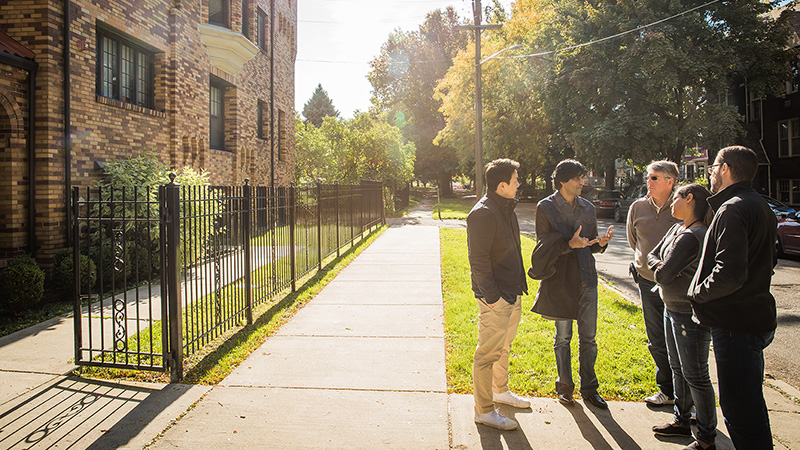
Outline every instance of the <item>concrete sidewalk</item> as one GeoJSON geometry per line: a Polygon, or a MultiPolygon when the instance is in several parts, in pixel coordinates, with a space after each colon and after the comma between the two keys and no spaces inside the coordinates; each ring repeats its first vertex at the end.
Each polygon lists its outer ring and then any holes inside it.
{"type": "MultiPolygon", "coordinates": [[[[691,441],[674,438],[655,439],[649,427],[671,420],[671,409],[650,409],[642,402],[611,402],[609,411],[598,410],[579,401],[570,409],[549,398],[536,398],[529,410],[500,409],[521,423],[519,431],[503,432],[474,424],[472,395],[447,394],[438,230],[436,222],[421,224],[412,214],[405,224],[394,224],[325,288],[220,384],[215,387],[137,383],[115,383],[62,376],[72,368],[72,320],[64,317],[0,339],[0,448],[141,448],[154,440],[153,448],[209,449],[213,448],[470,449],[679,449],[691,441]]],[[[777,448],[800,448],[800,406],[790,398],[800,394],[787,385],[770,381],[781,389],[765,388],[777,448]]],[[[720,416],[718,449],[732,449],[720,416]]]]}

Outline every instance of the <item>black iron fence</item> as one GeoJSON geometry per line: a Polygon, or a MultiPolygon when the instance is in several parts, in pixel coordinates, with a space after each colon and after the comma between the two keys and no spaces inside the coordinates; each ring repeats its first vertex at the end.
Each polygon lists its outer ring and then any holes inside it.
{"type": "Polygon", "coordinates": [[[173,381],[183,377],[183,357],[193,354],[235,326],[253,322],[253,307],[277,298],[281,292],[296,289],[297,280],[323,267],[324,260],[384,222],[383,184],[364,180],[358,185],[322,184],[307,187],[179,186],[174,182],[155,189],[129,189],[73,188],[72,198],[75,335],[75,362],[82,365],[148,370],[170,370],[173,381]]]}

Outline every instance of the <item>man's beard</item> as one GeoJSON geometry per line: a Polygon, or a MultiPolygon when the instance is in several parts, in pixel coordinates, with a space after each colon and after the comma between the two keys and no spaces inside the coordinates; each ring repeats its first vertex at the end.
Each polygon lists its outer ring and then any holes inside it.
{"type": "Polygon", "coordinates": [[[715,170],[713,174],[712,172],[710,183],[711,181],[711,192],[714,194],[718,193],[720,189],[720,186],[722,182],[721,177],[718,176],[716,171],[715,170]]]}

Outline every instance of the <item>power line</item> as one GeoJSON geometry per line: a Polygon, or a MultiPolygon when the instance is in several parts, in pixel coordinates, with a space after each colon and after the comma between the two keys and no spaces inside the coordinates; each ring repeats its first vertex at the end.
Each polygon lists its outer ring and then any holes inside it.
{"type": "Polygon", "coordinates": [[[622,32],[613,35],[583,43],[565,47],[560,49],[532,54],[522,55],[498,56],[497,59],[525,58],[543,56],[549,55],[565,51],[583,47],[606,41],[628,34],[648,28],[706,7],[718,2],[720,0],[713,0],[702,5],[690,9],[663,19],[622,32]]]}
{"type": "MultiPolygon", "coordinates": [[[[575,45],[564,47],[559,49],[531,54],[503,56],[496,56],[495,59],[517,59],[544,56],[591,45],[609,40],[654,26],[684,15],[688,14],[711,5],[721,0],[713,0],[704,4],[676,14],[636,28],[605,37],[575,45]]],[[[340,61],[322,60],[298,59],[296,61],[319,63],[358,64],[363,64],[371,62],[340,61]]],[[[413,64],[443,62],[444,60],[422,60],[418,61],[409,61],[406,63],[413,64]]],[[[389,61],[390,64],[405,64],[405,61],[389,61]]]]}

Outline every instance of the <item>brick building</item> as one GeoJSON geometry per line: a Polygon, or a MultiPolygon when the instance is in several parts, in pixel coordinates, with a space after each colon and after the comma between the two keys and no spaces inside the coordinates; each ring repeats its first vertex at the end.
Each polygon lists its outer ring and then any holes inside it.
{"type": "Polygon", "coordinates": [[[296,56],[297,0],[0,0],[0,119],[0,267],[10,257],[29,251],[43,262],[66,242],[68,186],[87,185],[101,175],[103,163],[149,149],[157,151],[162,161],[176,168],[187,166],[208,169],[214,184],[240,184],[248,177],[256,185],[286,185],[294,178],[294,64],[296,56]]]}

